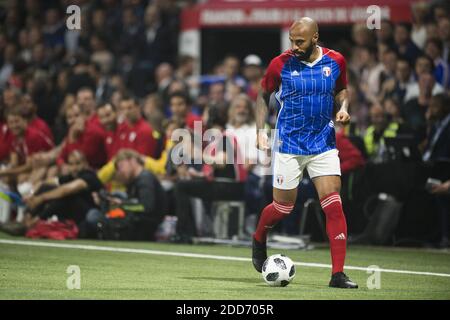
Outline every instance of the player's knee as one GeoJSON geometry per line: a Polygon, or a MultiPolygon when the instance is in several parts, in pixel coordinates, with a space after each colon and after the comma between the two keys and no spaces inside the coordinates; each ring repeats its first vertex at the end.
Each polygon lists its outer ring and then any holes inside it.
{"type": "Polygon", "coordinates": [[[277,212],[284,214],[286,214],[286,215],[291,213],[294,207],[294,203],[290,202],[281,202],[273,201],[273,205],[277,212]]]}

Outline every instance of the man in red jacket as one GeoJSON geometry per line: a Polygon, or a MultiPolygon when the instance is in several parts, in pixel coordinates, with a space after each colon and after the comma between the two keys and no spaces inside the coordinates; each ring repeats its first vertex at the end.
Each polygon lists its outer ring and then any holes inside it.
{"type": "Polygon", "coordinates": [[[23,116],[23,111],[19,106],[14,108],[8,109],[6,118],[8,129],[10,133],[6,134],[6,141],[2,141],[2,145],[7,145],[9,158],[9,167],[0,171],[0,177],[6,176],[16,178],[22,174],[26,174],[31,171],[30,157],[37,152],[50,150],[54,146],[52,141],[40,131],[28,125],[27,119],[23,116]]]}
{"type": "Polygon", "coordinates": [[[126,121],[120,125],[119,134],[120,143],[119,141],[120,148],[125,148],[132,149],[144,155],[155,157],[156,153],[157,142],[153,136],[153,131],[151,127],[142,116],[139,104],[134,97],[123,97],[120,103],[120,110],[125,115],[126,121]]]}
{"type": "Polygon", "coordinates": [[[32,98],[29,94],[25,94],[21,100],[21,105],[23,114],[28,121],[29,126],[38,130],[50,140],[53,142],[54,140],[53,135],[48,125],[44,120],[37,116],[37,107],[32,98]]]}
{"type": "Polygon", "coordinates": [[[116,154],[120,148],[119,143],[119,125],[117,119],[117,113],[115,107],[110,103],[106,103],[98,106],[97,111],[97,116],[104,131],[104,144],[106,153],[107,161],[110,161],[116,154]]]}
{"type": "Polygon", "coordinates": [[[63,142],[62,149],[57,159],[57,163],[60,167],[67,162],[68,156],[73,150],[80,150],[85,155],[89,165],[93,168],[99,168],[106,163],[106,154],[104,144],[104,135],[101,129],[96,125],[91,124],[87,121],[85,116],[78,105],[74,104],[66,110],[66,120],[69,127],[69,130],[67,135],[63,142]]]}

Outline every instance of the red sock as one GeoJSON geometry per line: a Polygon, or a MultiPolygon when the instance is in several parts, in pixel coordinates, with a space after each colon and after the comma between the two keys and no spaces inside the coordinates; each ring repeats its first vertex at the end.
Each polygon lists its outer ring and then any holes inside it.
{"type": "Polygon", "coordinates": [[[326,216],[326,229],[330,244],[331,257],[332,261],[332,274],[339,272],[343,272],[344,264],[346,253],[347,229],[346,221],[343,210],[341,199],[339,193],[335,192],[326,196],[320,200],[321,206],[326,216]]]}
{"type": "Polygon", "coordinates": [[[280,221],[288,214],[293,210],[294,204],[283,203],[279,203],[274,201],[264,208],[262,212],[257,226],[256,231],[253,236],[257,241],[261,243],[265,243],[267,238],[267,234],[270,229],[280,221]]]}
{"type": "Polygon", "coordinates": [[[259,219],[258,226],[256,227],[256,231],[253,235],[257,242],[265,243],[267,239],[267,234],[271,228],[280,221],[294,209],[294,204],[290,203],[282,203],[274,201],[270,204],[264,208],[259,219]]]}

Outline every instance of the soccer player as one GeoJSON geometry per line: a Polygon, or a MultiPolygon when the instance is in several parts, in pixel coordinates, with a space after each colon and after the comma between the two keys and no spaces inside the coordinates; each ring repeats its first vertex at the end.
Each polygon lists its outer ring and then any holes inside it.
{"type": "Polygon", "coordinates": [[[351,119],[348,113],[348,94],[346,88],[346,62],[340,53],[317,45],[319,36],[317,23],[312,18],[304,17],[292,24],[289,33],[291,48],[272,60],[262,81],[262,88],[258,94],[256,110],[257,126],[258,130],[257,145],[260,150],[269,150],[268,134],[263,130],[267,112],[268,101],[271,93],[275,91],[275,96],[280,108],[276,124],[277,134],[274,140],[273,151],[273,202],[263,209],[253,238],[252,259],[255,269],[260,272],[267,257],[266,240],[268,231],[292,211],[297,197],[297,188],[305,167],[314,184],[319,196],[321,206],[326,216],[326,227],[331,249],[332,275],[329,286],[340,288],[358,288],[343,272],[346,251],[347,231],[346,222],[339,193],[341,185],[340,174],[340,163],[336,146],[334,124],[332,119],[334,104],[339,106],[335,121],[345,123],[351,119]]]}

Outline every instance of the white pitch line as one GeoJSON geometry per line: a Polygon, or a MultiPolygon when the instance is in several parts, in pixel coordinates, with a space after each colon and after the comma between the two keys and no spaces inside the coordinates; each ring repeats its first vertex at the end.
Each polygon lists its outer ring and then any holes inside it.
{"type": "MultiPolygon", "coordinates": [[[[90,245],[83,245],[59,243],[32,241],[24,241],[0,239],[0,244],[6,244],[45,247],[61,248],[85,250],[98,251],[114,252],[147,254],[171,256],[196,258],[222,260],[234,261],[251,262],[250,258],[237,257],[214,255],[201,254],[177,252],[172,252],[155,250],[141,249],[121,248],[90,245]]],[[[401,270],[379,268],[377,271],[389,273],[411,274],[418,275],[423,275],[443,277],[450,277],[450,274],[401,270]]],[[[314,263],[294,262],[295,265],[309,267],[326,268],[330,269],[332,265],[326,264],[314,263]]],[[[374,271],[374,269],[370,268],[351,266],[345,266],[345,270],[374,271]]]]}

